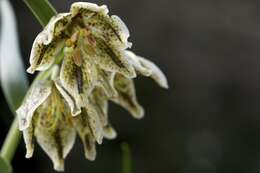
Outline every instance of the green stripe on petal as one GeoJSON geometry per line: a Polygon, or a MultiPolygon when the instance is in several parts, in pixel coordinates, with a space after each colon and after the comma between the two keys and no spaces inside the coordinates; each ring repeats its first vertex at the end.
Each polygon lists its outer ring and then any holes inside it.
{"type": "Polygon", "coordinates": [[[132,66],[125,57],[123,51],[119,50],[114,47],[110,46],[103,40],[97,37],[95,37],[96,41],[96,53],[94,57],[95,63],[97,64],[103,69],[107,71],[113,72],[117,72],[122,74],[127,77],[132,78],[136,77],[136,75],[133,67],[132,66]]]}
{"type": "Polygon", "coordinates": [[[74,129],[69,121],[63,118],[61,118],[57,123],[55,127],[51,128],[52,129],[43,127],[45,126],[37,125],[35,128],[35,134],[37,141],[42,148],[52,160],[54,165],[54,169],[58,171],[63,171],[64,169],[64,160],[73,146],[75,141],[76,134],[74,129]]]}

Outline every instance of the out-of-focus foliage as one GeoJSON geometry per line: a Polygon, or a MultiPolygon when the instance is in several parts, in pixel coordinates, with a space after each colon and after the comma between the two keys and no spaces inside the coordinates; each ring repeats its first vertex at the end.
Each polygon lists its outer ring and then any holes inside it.
{"type": "MultiPolygon", "coordinates": [[[[1,26],[0,31],[0,75],[1,85],[3,92],[11,110],[14,111],[20,104],[25,94],[28,87],[28,82],[25,73],[18,44],[15,16],[8,0],[1,0],[0,3],[1,26]]],[[[9,162],[6,158],[3,158],[3,153],[1,150],[0,163],[0,173],[11,173],[12,169],[9,162]]]]}
{"type": "Polygon", "coordinates": [[[11,7],[7,0],[1,0],[1,22],[0,45],[0,76],[2,89],[5,96],[12,111],[19,106],[25,94],[28,87],[28,82],[25,74],[25,70],[21,58],[20,50],[19,50],[17,34],[15,17],[11,7]]]}

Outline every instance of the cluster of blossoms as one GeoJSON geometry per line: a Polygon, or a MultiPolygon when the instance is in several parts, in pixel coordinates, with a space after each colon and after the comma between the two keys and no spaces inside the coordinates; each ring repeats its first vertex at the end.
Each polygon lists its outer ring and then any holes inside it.
{"type": "Polygon", "coordinates": [[[34,149],[34,138],[51,159],[56,170],[63,170],[65,158],[73,146],[77,133],[81,139],[84,147],[86,159],[94,160],[96,156],[96,150],[95,148],[96,142],[101,145],[103,138],[112,139],[116,137],[116,133],[108,120],[108,101],[114,102],[120,105],[130,112],[136,118],[142,118],[144,114],[143,108],[139,104],[136,98],[133,79],[138,74],[151,77],[163,88],[168,87],[166,78],[157,66],[149,60],[142,58],[127,50],[132,45],[127,40],[129,36],[128,29],[118,16],[109,16],[107,7],[105,5],[99,6],[95,4],[83,2],[77,2],[72,5],[69,13],[62,13],[52,18],[43,31],[36,37],[31,52],[29,73],[33,73],[36,71],[41,71],[33,83],[17,113],[19,118],[19,126],[22,131],[27,150],[26,155],[27,158],[32,157],[34,149]]]}

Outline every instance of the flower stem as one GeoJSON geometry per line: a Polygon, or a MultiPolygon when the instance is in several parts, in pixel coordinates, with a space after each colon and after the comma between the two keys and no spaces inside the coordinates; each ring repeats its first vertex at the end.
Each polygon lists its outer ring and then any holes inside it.
{"type": "Polygon", "coordinates": [[[130,148],[128,144],[124,142],[124,143],[121,144],[122,156],[122,173],[132,173],[132,164],[131,153],[130,148]]]}
{"type": "Polygon", "coordinates": [[[19,143],[20,137],[21,136],[18,127],[18,122],[17,117],[16,117],[13,122],[8,133],[3,145],[1,149],[1,150],[0,154],[3,159],[4,157],[6,161],[11,162],[12,158],[13,158],[14,154],[19,143]]]}
{"type": "Polygon", "coordinates": [[[25,4],[27,5],[34,15],[38,20],[42,26],[48,25],[47,24],[52,16],[56,15],[57,13],[54,7],[50,4],[48,0],[24,0],[25,4]]]}

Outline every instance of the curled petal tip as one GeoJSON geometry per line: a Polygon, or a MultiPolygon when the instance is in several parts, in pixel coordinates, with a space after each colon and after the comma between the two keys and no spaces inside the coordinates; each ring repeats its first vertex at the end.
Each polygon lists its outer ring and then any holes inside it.
{"type": "Polygon", "coordinates": [[[31,158],[33,155],[34,149],[33,148],[29,149],[27,148],[26,154],[25,157],[27,158],[31,158]]]}
{"type": "Polygon", "coordinates": [[[161,87],[165,89],[169,89],[169,86],[167,80],[165,80],[162,84],[161,82],[161,87]]]}
{"type": "Polygon", "coordinates": [[[72,113],[73,118],[74,117],[80,114],[81,112],[81,110],[79,109],[75,110],[72,110],[71,115],[72,113]]]}
{"type": "Polygon", "coordinates": [[[55,160],[54,163],[54,168],[55,170],[60,172],[63,171],[64,171],[64,160],[55,160]]]}
{"type": "Polygon", "coordinates": [[[138,119],[142,119],[144,116],[144,112],[145,114],[143,107],[139,106],[136,111],[137,112],[133,112],[132,114],[134,118],[138,119]]]}
{"type": "Polygon", "coordinates": [[[111,139],[111,140],[116,138],[117,137],[117,133],[113,128],[109,126],[110,127],[104,127],[103,131],[104,135],[105,138],[110,139],[111,139]]]}
{"type": "Polygon", "coordinates": [[[31,67],[29,67],[26,71],[31,74],[33,74],[35,71],[35,69],[31,67]]]}
{"type": "Polygon", "coordinates": [[[85,158],[89,160],[90,161],[95,161],[96,157],[96,153],[93,153],[85,152],[85,158]]]}
{"type": "Polygon", "coordinates": [[[96,139],[97,143],[101,145],[103,142],[103,136],[100,136],[97,140],[96,139]]]}

